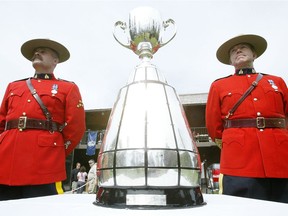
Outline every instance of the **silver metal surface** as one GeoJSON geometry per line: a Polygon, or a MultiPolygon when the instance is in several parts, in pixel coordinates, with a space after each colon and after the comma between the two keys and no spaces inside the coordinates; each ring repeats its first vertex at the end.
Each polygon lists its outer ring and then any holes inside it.
{"type": "Polygon", "coordinates": [[[126,22],[121,21],[117,21],[114,26],[114,30],[113,35],[117,42],[118,42],[123,46],[132,50],[138,55],[142,52],[138,50],[140,49],[139,44],[143,42],[149,42],[151,45],[153,55],[161,47],[165,45],[169,42],[175,37],[176,33],[176,28],[174,20],[169,19],[163,22],[159,13],[156,9],[149,7],[139,7],[132,10],[129,15],[129,26],[128,28],[126,22]],[[169,34],[170,38],[165,40],[163,36],[163,32],[166,31],[169,27],[173,29],[170,35],[169,34]]]}
{"type": "Polygon", "coordinates": [[[129,185],[138,186],[196,186],[200,169],[198,152],[190,131],[183,108],[176,93],[174,88],[167,84],[160,72],[156,67],[149,62],[143,62],[137,66],[128,84],[121,89],[111,114],[99,157],[101,166],[100,169],[103,173],[100,177],[100,184],[103,186],[125,186],[129,185]]]}
{"type": "Polygon", "coordinates": [[[166,205],[166,191],[169,195],[169,203],[173,205],[180,205],[172,194],[177,193],[183,205],[192,204],[203,201],[200,189],[200,169],[201,164],[198,150],[192,136],[185,113],[175,89],[169,85],[161,72],[151,62],[154,53],[162,46],[160,33],[163,28],[159,14],[155,9],[145,7],[131,10],[129,23],[130,41],[126,45],[119,42],[114,34],[116,40],[122,45],[133,50],[138,55],[141,61],[130,76],[126,85],[120,90],[116,101],[113,107],[98,158],[99,184],[100,191],[97,195],[98,202],[117,203],[126,199],[126,203],[136,205],[166,205]],[[186,195],[189,197],[186,204],[186,195]]]}

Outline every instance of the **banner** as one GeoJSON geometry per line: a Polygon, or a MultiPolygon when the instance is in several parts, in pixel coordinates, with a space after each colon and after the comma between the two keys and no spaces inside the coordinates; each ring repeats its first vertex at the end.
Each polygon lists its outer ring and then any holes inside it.
{"type": "Polygon", "coordinates": [[[93,156],[91,155],[95,155],[96,149],[97,132],[98,131],[89,131],[88,134],[87,147],[86,151],[86,155],[93,156]]]}

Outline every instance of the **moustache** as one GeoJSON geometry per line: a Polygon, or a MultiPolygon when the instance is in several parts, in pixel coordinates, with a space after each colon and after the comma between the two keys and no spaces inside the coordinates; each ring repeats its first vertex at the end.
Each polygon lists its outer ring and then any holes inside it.
{"type": "Polygon", "coordinates": [[[32,58],[31,60],[34,61],[35,59],[42,60],[41,56],[37,54],[35,54],[32,58]]]}

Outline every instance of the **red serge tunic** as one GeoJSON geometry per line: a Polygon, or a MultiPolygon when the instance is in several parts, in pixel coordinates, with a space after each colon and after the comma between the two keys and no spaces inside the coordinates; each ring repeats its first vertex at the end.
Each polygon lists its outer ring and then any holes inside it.
{"type": "Polygon", "coordinates": [[[4,95],[0,110],[0,170],[0,184],[11,185],[33,185],[51,183],[64,180],[66,179],[65,162],[66,157],[78,144],[82,137],[85,130],[85,113],[80,93],[77,85],[71,82],[60,80],[54,78],[50,80],[40,79],[31,79],[33,85],[44,104],[52,116],[52,120],[62,125],[67,124],[62,132],[51,132],[46,130],[32,129],[25,129],[21,131],[17,128],[5,130],[5,122],[16,119],[22,116],[29,118],[45,120],[46,119],[39,105],[29,90],[25,80],[16,81],[9,84],[4,95]],[[64,144],[68,141],[72,143],[66,149],[64,144]]]}
{"type": "MultiPolygon", "coordinates": [[[[222,139],[222,145],[220,165],[221,173],[234,176],[253,177],[259,177],[263,178],[267,177],[284,178],[288,178],[288,130],[281,128],[267,128],[263,129],[251,128],[232,128],[224,129],[223,124],[225,117],[233,106],[255,80],[258,74],[235,75],[237,74],[214,81],[211,85],[206,106],[206,124],[209,134],[213,141],[216,139],[222,139]]],[[[288,92],[287,87],[282,78],[275,76],[264,74],[258,85],[246,99],[241,104],[229,119],[254,119],[258,117],[273,118],[287,118],[288,114],[288,92]]]]}

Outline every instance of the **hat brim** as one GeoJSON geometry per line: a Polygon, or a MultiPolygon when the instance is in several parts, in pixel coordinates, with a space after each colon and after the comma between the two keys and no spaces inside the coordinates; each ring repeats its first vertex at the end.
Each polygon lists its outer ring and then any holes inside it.
{"type": "Polygon", "coordinates": [[[59,63],[63,62],[69,59],[70,55],[70,54],[67,48],[61,44],[55,41],[47,39],[34,39],[26,42],[21,46],[21,52],[24,57],[30,61],[31,61],[32,58],[34,54],[35,49],[42,47],[49,48],[55,51],[58,55],[59,59],[59,63]]]}
{"type": "Polygon", "coordinates": [[[253,48],[257,55],[257,58],[262,55],[265,51],[267,47],[267,42],[263,37],[256,35],[248,34],[250,35],[241,35],[233,38],[227,41],[220,46],[217,51],[216,54],[218,60],[223,63],[226,64],[230,65],[230,53],[229,53],[231,48],[238,44],[245,43],[252,45],[253,48]]]}

